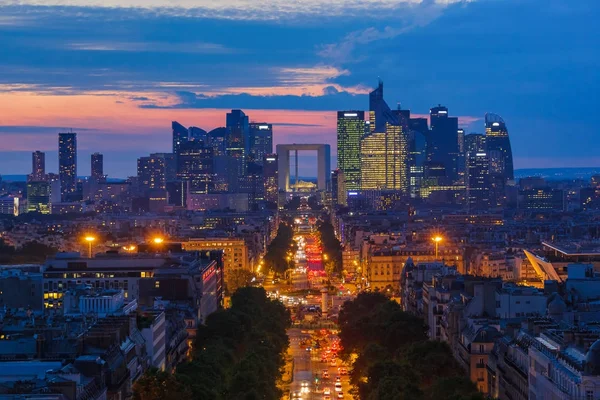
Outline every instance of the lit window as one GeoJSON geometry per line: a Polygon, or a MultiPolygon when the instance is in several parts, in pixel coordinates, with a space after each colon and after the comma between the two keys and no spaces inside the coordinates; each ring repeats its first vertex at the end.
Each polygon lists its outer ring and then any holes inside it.
{"type": "Polygon", "coordinates": [[[155,288],[160,288],[160,281],[156,281],[155,284],[155,288]]]}

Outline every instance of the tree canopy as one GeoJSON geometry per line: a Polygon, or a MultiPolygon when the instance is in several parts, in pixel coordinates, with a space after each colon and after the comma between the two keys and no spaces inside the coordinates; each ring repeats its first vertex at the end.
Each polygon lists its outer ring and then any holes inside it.
{"type": "Polygon", "coordinates": [[[454,358],[448,345],[443,342],[427,340],[427,327],[422,319],[402,310],[399,304],[390,300],[382,293],[360,293],[357,298],[344,304],[339,314],[340,336],[342,349],[341,357],[348,359],[353,354],[358,356],[355,360],[350,380],[357,388],[361,399],[372,400],[435,400],[483,400],[481,395],[454,358]]]}
{"type": "Polygon", "coordinates": [[[148,373],[136,383],[134,390],[136,400],[156,400],[167,398],[210,400],[250,399],[279,400],[282,394],[276,384],[284,364],[284,354],[289,344],[286,330],[291,324],[290,312],[279,302],[268,298],[263,288],[245,287],[237,290],[231,297],[231,308],[219,311],[208,316],[206,324],[198,329],[192,361],[179,366],[173,379],[152,372],[148,373]],[[176,393],[181,397],[159,397],[165,393],[172,393],[176,393]]]}
{"type": "Polygon", "coordinates": [[[293,229],[289,224],[284,223],[280,223],[276,236],[267,247],[267,251],[264,257],[265,264],[268,270],[272,270],[278,273],[283,273],[289,266],[293,265],[291,260],[287,261],[288,252],[294,253],[297,248],[293,239],[294,234],[293,229]]]}

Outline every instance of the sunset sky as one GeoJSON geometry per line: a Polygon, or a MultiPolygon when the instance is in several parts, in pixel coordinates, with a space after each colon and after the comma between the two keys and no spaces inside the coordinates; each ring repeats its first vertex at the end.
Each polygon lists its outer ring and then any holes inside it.
{"type": "MultiPolygon", "coordinates": [[[[381,77],[385,85],[385,98],[392,107],[399,102],[416,114],[427,114],[430,107],[440,103],[447,106],[469,132],[483,132],[483,115],[491,111],[503,116],[510,132],[516,168],[580,166],[600,166],[598,116],[600,108],[599,41],[600,2],[593,0],[349,0],[56,0],[0,0],[0,174],[29,174],[32,150],[47,151],[47,170],[56,172],[57,132],[72,129],[78,133],[80,176],[89,174],[89,154],[95,151],[105,153],[105,172],[116,178],[135,174],[137,156],[171,150],[170,121],[210,129],[224,125],[227,109],[243,108],[252,120],[273,122],[275,143],[331,143],[335,154],[335,109],[368,109],[367,93],[381,77]]],[[[313,173],[311,163],[305,161],[304,173],[313,173]]]]}

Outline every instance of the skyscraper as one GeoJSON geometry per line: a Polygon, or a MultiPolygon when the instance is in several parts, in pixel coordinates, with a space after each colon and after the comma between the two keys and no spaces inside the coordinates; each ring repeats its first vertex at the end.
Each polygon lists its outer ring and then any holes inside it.
{"type": "Polygon", "coordinates": [[[46,181],[31,181],[27,183],[27,212],[39,212],[45,214],[50,214],[50,184],[46,181]]]}
{"type": "Polygon", "coordinates": [[[505,193],[507,181],[514,180],[514,174],[512,153],[510,141],[507,129],[504,121],[499,115],[488,113],[485,116],[486,143],[490,166],[490,178],[491,198],[493,206],[503,206],[505,202],[506,193],[505,193]]]}
{"type": "Polygon", "coordinates": [[[103,155],[96,152],[91,155],[91,179],[92,179],[98,182],[104,181],[105,177],[103,171],[103,155]]]}
{"type": "Polygon", "coordinates": [[[30,176],[30,181],[46,181],[45,162],[45,153],[40,151],[36,151],[32,153],[32,172],[30,176]]]}
{"type": "Polygon", "coordinates": [[[467,194],[467,203],[470,211],[484,210],[488,210],[490,206],[489,156],[486,152],[486,136],[479,134],[465,135],[466,165],[465,177],[467,194]]]}
{"type": "Polygon", "coordinates": [[[76,133],[59,133],[59,173],[61,189],[61,201],[65,202],[70,200],[75,194],[77,190],[77,138],[76,133]]]}
{"type": "Polygon", "coordinates": [[[151,154],[150,156],[138,158],[137,167],[137,173],[139,182],[140,190],[145,193],[151,190],[162,189],[166,189],[166,172],[165,159],[157,154],[151,154]]]}
{"type": "Polygon", "coordinates": [[[249,147],[250,143],[249,136],[249,120],[243,111],[234,109],[226,115],[226,125],[227,131],[226,142],[226,155],[231,159],[233,168],[229,168],[228,179],[228,188],[229,192],[239,192],[240,186],[240,180],[244,179],[246,172],[246,158],[249,153],[249,147]]]}
{"type": "Polygon", "coordinates": [[[435,175],[438,181],[437,185],[451,185],[457,180],[458,176],[457,166],[458,162],[458,119],[454,117],[449,117],[447,108],[441,105],[439,105],[430,109],[430,124],[431,126],[428,139],[427,160],[431,167],[436,169],[440,168],[444,170],[443,174],[436,172],[427,176],[435,175]]]}
{"type": "Polygon", "coordinates": [[[212,190],[213,184],[213,155],[212,148],[206,145],[201,141],[190,141],[181,146],[178,159],[177,174],[178,179],[187,184],[187,191],[191,193],[207,193],[212,190]]]}
{"type": "Polygon", "coordinates": [[[252,122],[249,126],[249,136],[250,142],[249,155],[249,159],[262,167],[265,155],[273,153],[273,131],[272,124],[264,123],[258,123],[252,122]]]}
{"type": "Polygon", "coordinates": [[[365,129],[364,111],[338,111],[337,116],[337,137],[338,159],[338,168],[342,171],[346,181],[346,188],[349,190],[360,190],[361,169],[360,154],[360,143],[364,135],[365,129]]]}
{"type": "Polygon", "coordinates": [[[191,141],[202,141],[206,143],[208,138],[208,134],[205,130],[198,127],[193,126],[188,128],[188,139],[191,141]]]}
{"type": "Polygon", "coordinates": [[[264,191],[264,199],[269,202],[277,204],[278,200],[278,159],[277,154],[268,154],[264,156],[263,167],[264,191]]]}
{"type": "Polygon", "coordinates": [[[341,205],[343,206],[347,206],[347,196],[346,179],[342,170],[338,168],[332,172],[331,178],[332,194],[332,202],[333,206],[341,205]]]}
{"type": "Polygon", "coordinates": [[[172,121],[172,151],[176,159],[179,153],[179,150],[182,144],[188,141],[188,135],[189,137],[188,129],[176,121],[172,121]]]}
{"type": "Polygon", "coordinates": [[[361,163],[361,189],[365,190],[376,189],[407,191],[408,187],[408,148],[407,144],[408,110],[391,110],[383,98],[383,82],[379,81],[378,87],[369,94],[370,120],[370,126],[371,134],[363,138],[360,151],[361,163]]]}

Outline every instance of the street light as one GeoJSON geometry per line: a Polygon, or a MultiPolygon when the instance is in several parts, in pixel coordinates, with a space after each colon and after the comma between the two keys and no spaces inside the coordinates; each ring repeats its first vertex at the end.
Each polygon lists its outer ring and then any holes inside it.
{"type": "Polygon", "coordinates": [[[161,237],[156,237],[153,239],[153,243],[156,244],[162,244],[164,241],[165,240],[161,237]]]}
{"type": "Polygon", "coordinates": [[[435,257],[436,261],[438,257],[438,247],[439,243],[444,239],[440,236],[436,236],[431,239],[435,242],[435,257]]]}
{"type": "Polygon", "coordinates": [[[93,236],[86,236],[84,240],[88,242],[88,258],[92,258],[92,243],[97,239],[93,236]]]}

